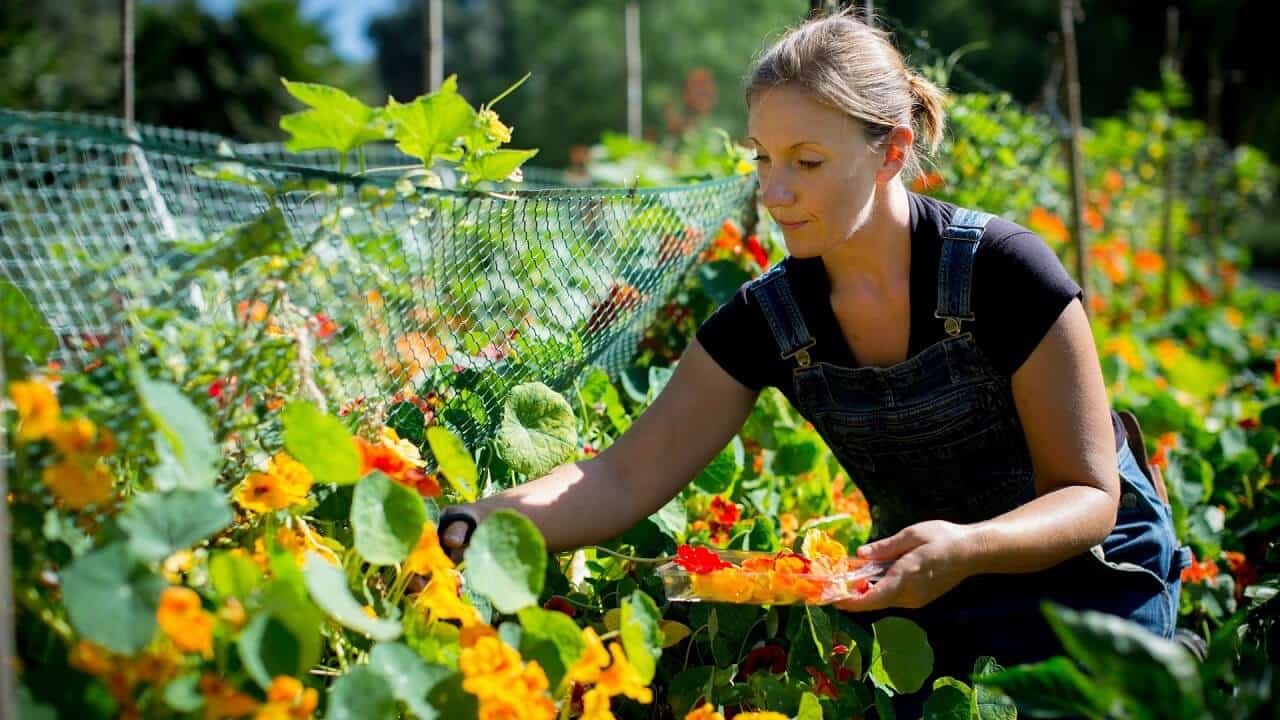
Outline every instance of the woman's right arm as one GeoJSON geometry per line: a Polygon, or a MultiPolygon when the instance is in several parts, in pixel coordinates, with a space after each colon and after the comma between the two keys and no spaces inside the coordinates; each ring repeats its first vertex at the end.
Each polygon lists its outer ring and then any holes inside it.
{"type": "MultiPolygon", "coordinates": [[[[497,509],[513,509],[528,517],[544,535],[549,551],[557,552],[603,542],[622,533],[666,504],[727,445],[751,411],[758,394],[726,373],[694,338],[680,360],[669,381],[652,405],[608,448],[592,459],[561,465],[544,476],[473,503],[446,509],[470,514],[479,522],[497,509]]],[[[466,537],[466,524],[454,521],[442,532],[443,545],[457,557],[466,537]]]]}

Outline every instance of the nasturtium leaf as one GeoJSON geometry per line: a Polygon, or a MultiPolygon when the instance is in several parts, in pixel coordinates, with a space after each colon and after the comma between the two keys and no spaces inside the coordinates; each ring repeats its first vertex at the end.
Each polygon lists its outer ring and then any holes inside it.
{"type": "Polygon", "coordinates": [[[432,426],[426,430],[426,438],[439,466],[440,472],[459,493],[466,502],[473,502],[476,498],[479,473],[475,461],[461,439],[448,430],[440,426],[432,426]]]}
{"type": "Polygon", "coordinates": [[[662,620],[659,624],[663,636],[662,647],[665,649],[673,646],[690,636],[691,632],[689,627],[679,622],[671,620],[662,620]]]}
{"type": "Polygon", "coordinates": [[[695,487],[704,492],[712,494],[718,494],[728,492],[743,470],[745,453],[741,438],[736,434],[732,441],[724,448],[712,460],[693,480],[695,487]]]}
{"type": "Polygon", "coordinates": [[[808,692],[804,692],[801,697],[798,711],[794,720],[823,720],[823,711],[817,696],[808,692]]]}
{"type": "Polygon", "coordinates": [[[1094,684],[1112,689],[1132,702],[1141,704],[1153,716],[1171,720],[1199,718],[1204,712],[1202,682],[1195,659],[1178,644],[1155,635],[1139,625],[1113,615],[1091,611],[1080,611],[1049,605],[1044,612],[1051,626],[1069,655],[1088,670],[1094,684]]]}
{"type": "Polygon", "coordinates": [[[498,451],[503,460],[518,472],[531,476],[538,476],[573,458],[577,451],[577,436],[576,421],[571,406],[562,396],[543,384],[535,382],[516,386],[505,401],[502,421],[497,440],[498,451]]]}
{"type": "Polygon", "coordinates": [[[558,611],[551,611],[536,607],[527,607],[519,611],[519,619],[522,633],[517,646],[524,658],[537,660],[547,674],[549,684],[553,688],[558,686],[564,674],[580,657],[585,647],[581,630],[573,619],[558,611]]]}
{"type": "Polygon", "coordinates": [[[169,681],[164,687],[163,698],[166,705],[180,713],[193,713],[204,705],[204,699],[198,687],[199,676],[195,674],[187,674],[169,681]]]}
{"type": "Polygon", "coordinates": [[[21,290],[8,281],[0,280],[0,337],[4,338],[3,348],[6,376],[13,379],[25,376],[25,362],[29,361],[37,365],[44,363],[57,346],[57,337],[47,321],[30,303],[21,290]]]}
{"type": "Polygon", "coordinates": [[[438,715],[436,711],[427,701],[427,696],[433,686],[452,672],[445,667],[428,664],[410,648],[400,643],[383,642],[375,645],[370,653],[369,666],[386,680],[394,698],[403,703],[418,720],[434,720],[438,715]]]}
{"type": "Polygon", "coordinates": [[[547,556],[544,538],[532,522],[515,511],[500,510],[486,517],[475,530],[465,554],[465,575],[470,588],[490,601],[499,612],[513,614],[536,603],[544,582],[547,556]]]}
{"type": "Polygon", "coordinates": [[[948,683],[935,686],[926,701],[923,710],[922,720],[970,720],[971,712],[972,690],[953,684],[948,683]]]}
{"type": "Polygon", "coordinates": [[[57,720],[58,714],[54,708],[38,701],[31,693],[25,685],[19,685],[16,694],[17,716],[23,720],[57,720]]]}
{"type": "Polygon", "coordinates": [[[362,145],[385,138],[385,129],[378,120],[376,110],[335,87],[314,83],[294,82],[282,79],[287,91],[311,108],[281,118],[280,127],[291,135],[285,146],[292,152],[303,152],[311,150],[333,150],[344,154],[362,145]]]}
{"type": "Polygon", "coordinates": [[[228,526],[234,518],[224,493],[215,489],[190,490],[179,488],[166,493],[148,492],[134,497],[120,519],[120,525],[129,535],[128,548],[138,557],[145,560],[157,561],[206,539],[228,526]]]}
{"type": "Polygon", "coordinates": [[[398,714],[392,686],[388,679],[369,664],[356,665],[336,680],[330,688],[325,716],[327,720],[396,720],[398,714]]]}
{"type": "MultiPolygon", "coordinates": [[[[1017,707],[1009,696],[994,687],[977,684],[972,689],[970,709],[972,716],[980,720],[1017,720],[1017,707]]],[[[1004,669],[991,656],[981,656],[975,663],[973,674],[974,677],[996,674],[1004,669]]]]}
{"type": "Polygon", "coordinates": [[[580,379],[579,394],[584,405],[592,412],[603,411],[604,416],[608,419],[614,433],[621,433],[629,427],[631,421],[622,405],[620,395],[604,370],[595,366],[580,379]]]}
{"type": "Polygon", "coordinates": [[[422,498],[416,491],[395,482],[379,471],[373,471],[356,485],[351,508],[351,522],[356,550],[365,561],[378,565],[391,565],[403,561],[416,545],[423,531],[426,521],[426,509],[422,498]]]}
{"type": "Polygon", "coordinates": [[[921,627],[912,621],[898,617],[888,617],[873,623],[872,627],[875,638],[870,672],[876,680],[900,693],[910,693],[918,691],[933,670],[934,654],[921,627]]]}
{"type": "Polygon", "coordinates": [[[1040,663],[1016,666],[988,675],[974,676],[976,687],[995,687],[1006,693],[1017,703],[1018,707],[1032,717],[1057,717],[1068,716],[1101,717],[1107,715],[1112,703],[1113,692],[1096,684],[1080,672],[1070,658],[1059,656],[1040,663]]]}
{"type": "Polygon", "coordinates": [[[132,655],[151,642],[156,626],[156,613],[160,596],[167,584],[140,564],[127,550],[123,543],[115,543],[94,551],[78,559],[62,573],[60,578],[64,602],[72,625],[80,636],[118,654],[132,655]]]}
{"type": "Polygon", "coordinates": [[[178,486],[189,489],[204,489],[213,487],[221,457],[214,436],[201,412],[172,384],[150,379],[140,372],[135,372],[134,381],[144,409],[157,428],[157,440],[161,439],[180,473],[176,478],[178,486]]]}
{"type": "Polygon", "coordinates": [[[641,682],[647,684],[652,680],[663,646],[664,634],[660,626],[661,615],[653,599],[641,590],[636,590],[621,602],[620,633],[624,650],[628,659],[639,675],[641,682]]]}
{"type": "Polygon", "coordinates": [[[799,475],[812,471],[817,463],[821,455],[821,450],[817,443],[811,440],[800,440],[786,444],[779,448],[772,460],[771,469],[774,474],[787,477],[799,475]]]}
{"type": "Polygon", "coordinates": [[[454,673],[437,682],[428,693],[429,704],[436,709],[441,717],[450,719],[457,718],[473,718],[478,716],[478,702],[476,696],[462,688],[463,677],[462,673],[454,673]]]}
{"type": "Polygon", "coordinates": [[[351,593],[345,573],[313,552],[307,552],[304,569],[306,585],[313,601],[331,617],[344,626],[363,634],[376,641],[389,641],[401,636],[401,623],[386,619],[370,617],[351,593]]]}
{"type": "Polygon", "coordinates": [[[355,483],[360,479],[361,458],[351,435],[338,419],[322,412],[313,405],[304,401],[295,401],[288,404],[281,413],[285,449],[311,472],[316,482],[338,485],[347,485],[355,483]]]}
{"type": "Polygon", "coordinates": [[[1280,431],[1280,403],[1274,403],[1262,409],[1259,414],[1260,423],[1275,430],[1280,431]]]}
{"type": "Polygon", "coordinates": [[[470,132],[476,120],[476,111],[457,91],[456,76],[449,76],[437,91],[406,104],[390,99],[385,110],[386,116],[391,120],[393,136],[401,151],[430,165],[437,156],[456,160],[460,155],[455,144],[459,138],[470,132]]]}
{"type": "Polygon", "coordinates": [[[421,409],[411,402],[407,401],[402,401],[394,404],[387,410],[386,426],[394,430],[399,437],[408,441],[416,446],[421,446],[426,440],[425,417],[421,409]]]}
{"type": "MultiPolygon", "coordinates": [[[[296,587],[297,581],[277,579],[264,589],[260,609],[237,638],[238,653],[248,675],[265,690],[275,677],[281,675],[304,677],[320,658],[324,640],[318,629],[324,622],[324,615],[310,600],[304,587],[296,587]]],[[[286,552],[285,556],[296,572],[296,564],[286,552]]]]}
{"type": "Polygon", "coordinates": [[[260,568],[247,556],[224,551],[213,552],[209,561],[209,575],[215,592],[222,598],[234,598],[243,601],[259,586],[262,576],[260,568]]]}

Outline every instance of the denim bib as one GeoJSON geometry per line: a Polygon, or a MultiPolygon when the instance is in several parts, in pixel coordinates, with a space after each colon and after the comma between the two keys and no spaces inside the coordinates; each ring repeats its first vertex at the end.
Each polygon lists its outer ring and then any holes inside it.
{"type": "MultiPolygon", "coordinates": [[[[886,368],[868,366],[852,368],[811,360],[810,351],[815,345],[790,288],[782,263],[749,284],[750,295],[760,306],[783,358],[794,363],[792,379],[798,411],[812,423],[870,503],[874,539],[890,535],[911,524],[935,518],[968,525],[997,516],[1035,499],[1032,459],[1012,395],[1011,378],[992,365],[964,324],[975,319],[971,305],[974,259],[990,214],[959,208],[944,231],[937,281],[936,316],[948,336],[902,362],[886,368]]],[[[1170,512],[1125,445],[1116,454],[1123,490],[1116,525],[1109,537],[1091,551],[1045,571],[1023,575],[978,576],[969,579],[917,615],[973,652],[995,655],[1002,662],[1031,662],[1051,655],[1057,646],[1039,610],[1045,598],[1073,607],[1102,610],[1137,621],[1163,637],[1172,637],[1176,620],[1180,571],[1190,560],[1189,550],[1177,546],[1170,512]],[[1010,622],[1038,629],[971,638],[955,636],[958,626],[1010,622]]],[[[897,610],[889,614],[914,615],[897,610]]]]}

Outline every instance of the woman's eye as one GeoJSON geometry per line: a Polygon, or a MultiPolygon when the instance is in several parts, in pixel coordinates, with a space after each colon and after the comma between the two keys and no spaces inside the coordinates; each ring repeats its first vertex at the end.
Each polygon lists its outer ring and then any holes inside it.
{"type": "Polygon", "coordinates": [[[767,156],[757,155],[751,159],[759,163],[765,163],[769,162],[769,158],[767,156]]]}
{"type": "Polygon", "coordinates": [[[823,162],[819,160],[800,160],[799,163],[800,166],[806,169],[813,169],[819,167],[823,162]]]}

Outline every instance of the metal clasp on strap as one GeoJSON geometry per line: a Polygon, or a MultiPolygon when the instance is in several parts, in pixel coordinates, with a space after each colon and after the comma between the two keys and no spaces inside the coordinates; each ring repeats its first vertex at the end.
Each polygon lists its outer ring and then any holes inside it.
{"type": "Polygon", "coordinates": [[[955,337],[960,335],[961,331],[961,323],[964,321],[970,321],[974,320],[974,315],[962,316],[945,316],[936,311],[933,316],[944,321],[944,329],[950,336],[955,337]]]}
{"type": "Polygon", "coordinates": [[[811,340],[806,345],[790,353],[780,355],[784,359],[789,359],[794,357],[801,368],[806,368],[810,366],[811,362],[811,358],[808,350],[816,345],[816,340],[811,340]]]}

